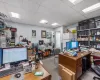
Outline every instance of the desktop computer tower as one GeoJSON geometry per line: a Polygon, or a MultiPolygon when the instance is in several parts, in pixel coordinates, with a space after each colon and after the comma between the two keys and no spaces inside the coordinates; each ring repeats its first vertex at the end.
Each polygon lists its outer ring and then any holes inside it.
{"type": "Polygon", "coordinates": [[[82,72],[85,72],[88,68],[88,61],[86,57],[83,57],[82,60],[82,72]]]}

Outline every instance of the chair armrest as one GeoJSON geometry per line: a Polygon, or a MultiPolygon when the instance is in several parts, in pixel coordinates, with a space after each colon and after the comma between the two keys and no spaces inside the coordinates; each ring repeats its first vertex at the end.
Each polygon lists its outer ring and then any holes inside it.
{"type": "Polygon", "coordinates": [[[100,64],[100,59],[96,59],[95,61],[94,59],[94,64],[97,65],[95,64],[100,64]]]}
{"type": "Polygon", "coordinates": [[[95,61],[94,59],[94,62],[98,62],[99,61],[100,63],[100,59],[96,59],[95,61]]]}

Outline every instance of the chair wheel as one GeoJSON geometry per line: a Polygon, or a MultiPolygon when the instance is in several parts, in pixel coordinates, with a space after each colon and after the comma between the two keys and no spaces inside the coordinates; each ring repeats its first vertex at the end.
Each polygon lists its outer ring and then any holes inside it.
{"type": "Polygon", "coordinates": [[[96,80],[96,79],[100,80],[100,78],[94,76],[93,79],[96,80]]]}
{"type": "Polygon", "coordinates": [[[95,80],[95,77],[92,78],[95,80]]]}

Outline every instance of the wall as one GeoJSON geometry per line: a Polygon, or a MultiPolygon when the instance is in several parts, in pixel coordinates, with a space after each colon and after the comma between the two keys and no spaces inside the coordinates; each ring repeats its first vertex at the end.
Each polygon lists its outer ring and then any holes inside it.
{"type": "MultiPolygon", "coordinates": [[[[72,30],[77,30],[78,23],[71,25],[63,28],[64,33],[68,28],[72,33],[72,30]]],[[[75,34],[70,37],[75,37],[73,38],[77,39],[77,34],[75,34]]]]}
{"type": "Polygon", "coordinates": [[[77,29],[78,23],[65,27],[61,27],[55,28],[56,29],[53,31],[57,32],[55,31],[60,31],[61,33],[61,44],[63,41],[63,33],[68,29],[71,31],[77,29]]]}
{"type": "Polygon", "coordinates": [[[49,32],[52,32],[53,30],[53,29],[42,27],[34,26],[23,24],[11,22],[7,22],[7,25],[9,25],[13,27],[17,28],[17,34],[16,39],[16,43],[19,42],[19,36],[21,35],[25,37],[29,40],[33,42],[31,43],[38,43],[39,40],[44,40],[46,42],[50,41],[48,40],[50,39],[41,38],[41,30],[45,30],[49,32]],[[36,30],[36,38],[32,38],[32,30],[36,30]]]}
{"type": "Polygon", "coordinates": [[[68,28],[70,31],[75,30],[77,29],[78,23],[71,25],[63,28],[64,33],[68,28]]]}

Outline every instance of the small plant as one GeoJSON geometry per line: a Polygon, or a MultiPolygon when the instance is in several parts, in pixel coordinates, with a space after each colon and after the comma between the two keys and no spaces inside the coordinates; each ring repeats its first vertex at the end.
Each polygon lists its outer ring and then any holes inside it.
{"type": "Polygon", "coordinates": [[[72,30],[73,35],[74,34],[77,33],[77,30],[72,30]]]}

